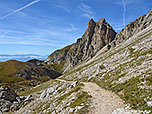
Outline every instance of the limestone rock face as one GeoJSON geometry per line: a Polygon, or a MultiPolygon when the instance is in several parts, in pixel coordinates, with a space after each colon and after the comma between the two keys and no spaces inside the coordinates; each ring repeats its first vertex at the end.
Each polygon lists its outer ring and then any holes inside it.
{"type": "Polygon", "coordinates": [[[150,25],[152,24],[152,8],[147,15],[140,16],[140,17],[133,22],[132,22],[129,24],[123,29],[122,30],[119,35],[118,33],[116,36],[117,44],[123,41],[124,40],[125,40],[131,37],[141,31],[146,28],[150,25]]]}
{"type": "Polygon", "coordinates": [[[93,57],[97,52],[98,51],[110,42],[114,40],[116,33],[112,28],[106,21],[105,19],[100,19],[98,23],[97,21],[96,23],[91,19],[88,24],[87,30],[86,31],[82,37],[83,38],[78,39],[76,43],[73,45],[68,54],[69,56],[70,63],[74,66],[83,61],[84,60],[88,59],[93,57]]]}
{"type": "Polygon", "coordinates": [[[92,45],[94,49],[94,51],[95,53],[101,49],[102,48],[109,43],[114,40],[116,33],[113,29],[105,20],[106,19],[100,19],[98,23],[97,22],[96,26],[94,30],[94,34],[92,40],[92,45]]]}
{"type": "Polygon", "coordinates": [[[52,64],[56,63],[61,64],[63,63],[64,67],[64,70],[70,67],[72,67],[83,61],[93,57],[97,52],[98,51],[110,42],[114,40],[116,33],[111,26],[107,23],[105,19],[101,18],[98,22],[94,22],[94,20],[92,19],[89,20],[86,31],[81,38],[78,39],[77,42],[64,48],[60,50],[58,50],[53,53],[48,57],[46,61],[48,64],[52,64]],[[63,61],[66,61],[64,64],[63,61]]]}
{"type": "Polygon", "coordinates": [[[124,41],[128,39],[139,32],[146,28],[150,25],[152,24],[152,8],[147,15],[144,15],[140,17],[126,26],[120,33],[121,34],[117,34],[113,29],[106,21],[104,18],[101,18],[98,22],[94,22],[93,18],[89,20],[86,31],[81,38],[77,39],[77,42],[63,48],[59,50],[57,50],[48,57],[46,61],[47,64],[51,64],[59,68],[61,72],[66,71],[77,65],[83,61],[85,61],[95,56],[96,53],[104,47],[106,46],[107,49],[109,50],[109,49],[114,47],[124,41]]]}

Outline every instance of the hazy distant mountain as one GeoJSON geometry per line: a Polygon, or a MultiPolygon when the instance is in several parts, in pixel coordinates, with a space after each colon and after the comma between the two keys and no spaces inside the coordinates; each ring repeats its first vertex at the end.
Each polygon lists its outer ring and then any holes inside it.
{"type": "Polygon", "coordinates": [[[9,60],[13,60],[11,59],[16,60],[23,61],[27,61],[31,59],[35,59],[44,60],[46,59],[47,55],[43,56],[35,54],[18,54],[12,55],[4,54],[0,54],[0,62],[1,62],[9,60]]]}

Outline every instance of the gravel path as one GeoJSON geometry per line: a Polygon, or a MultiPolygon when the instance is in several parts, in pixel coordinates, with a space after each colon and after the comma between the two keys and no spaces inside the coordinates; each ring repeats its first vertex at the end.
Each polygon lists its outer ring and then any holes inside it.
{"type": "MultiPolygon", "coordinates": [[[[98,85],[90,82],[81,82],[84,84],[83,89],[83,91],[87,92],[88,94],[92,96],[90,110],[89,114],[112,114],[113,111],[120,108],[124,108],[125,106],[123,102],[124,101],[120,99],[119,96],[110,91],[100,88],[98,85]]],[[[67,82],[66,81],[64,80],[56,79],[59,81],[67,82]]],[[[68,82],[72,82],[73,81],[68,81],[68,82]]]]}
{"type": "Polygon", "coordinates": [[[84,85],[83,90],[87,92],[88,94],[92,96],[92,101],[91,106],[92,108],[89,114],[112,114],[113,111],[119,108],[121,108],[125,107],[122,100],[115,94],[109,91],[102,89],[96,84],[89,82],[85,82],[84,85]]]}

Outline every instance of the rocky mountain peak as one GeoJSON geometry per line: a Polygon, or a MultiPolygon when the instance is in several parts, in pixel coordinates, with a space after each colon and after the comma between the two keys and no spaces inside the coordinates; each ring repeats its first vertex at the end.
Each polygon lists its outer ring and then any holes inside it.
{"type": "Polygon", "coordinates": [[[107,21],[103,18],[101,18],[100,20],[99,18],[99,23],[105,23],[107,21]]]}
{"type": "Polygon", "coordinates": [[[69,69],[72,65],[72,67],[82,62],[83,61],[93,57],[97,52],[98,51],[102,48],[109,43],[114,40],[116,34],[117,34],[113,29],[106,21],[104,18],[102,18],[97,22],[96,22],[92,19],[89,20],[86,31],[85,32],[82,37],[77,40],[77,42],[69,46],[67,47],[69,48],[64,48],[60,50],[56,51],[47,58],[47,63],[53,65],[59,64],[63,63],[64,67],[63,70],[64,68],[69,69]]]}
{"type": "Polygon", "coordinates": [[[146,16],[146,17],[148,20],[148,21],[152,20],[152,9],[151,9],[146,16]]]}
{"type": "Polygon", "coordinates": [[[152,14],[152,9],[150,9],[150,12],[149,10],[148,14],[152,14]]]}
{"type": "Polygon", "coordinates": [[[95,22],[92,18],[88,21],[87,29],[88,28],[89,28],[96,23],[95,22]]]}
{"type": "Polygon", "coordinates": [[[63,69],[60,71],[66,71],[74,66],[75,66],[83,61],[85,61],[91,58],[100,50],[104,47],[105,47],[105,50],[109,50],[112,47],[114,47],[125,40],[131,37],[135,34],[141,31],[147,27],[151,24],[152,24],[152,8],[147,15],[140,16],[139,18],[129,24],[118,34],[115,31],[110,25],[104,18],[99,19],[99,20],[100,21],[96,22],[92,19],[89,20],[86,31],[85,32],[82,37],[77,40],[77,42],[64,48],[60,50],[58,50],[53,53],[47,58],[46,62],[54,67],[57,67],[63,69]]]}
{"type": "Polygon", "coordinates": [[[88,23],[86,31],[82,37],[83,38],[88,38],[89,40],[90,36],[91,38],[94,30],[94,28],[96,24],[94,20],[92,19],[90,19],[88,23]]]}
{"type": "MultiPolygon", "coordinates": [[[[104,36],[109,38],[113,38],[111,39],[113,40],[116,33],[106,20],[104,18],[100,18],[98,22],[96,22],[92,19],[89,20],[88,25],[86,31],[82,37],[83,38],[90,38],[91,42],[92,41],[96,39],[104,39],[104,36]]],[[[109,41],[108,39],[109,43],[111,40],[109,41]]],[[[106,44],[108,43],[107,41],[106,44]]]]}

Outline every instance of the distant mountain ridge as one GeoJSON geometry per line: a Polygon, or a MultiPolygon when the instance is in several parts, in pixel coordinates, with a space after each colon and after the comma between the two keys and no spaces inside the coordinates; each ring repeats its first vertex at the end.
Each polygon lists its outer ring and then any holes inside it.
{"type": "Polygon", "coordinates": [[[6,54],[0,54],[0,62],[6,61],[9,60],[14,60],[25,61],[23,62],[30,60],[30,59],[34,59],[45,60],[47,56],[48,55],[41,56],[43,55],[33,54],[16,54],[12,55],[6,54]]]}

